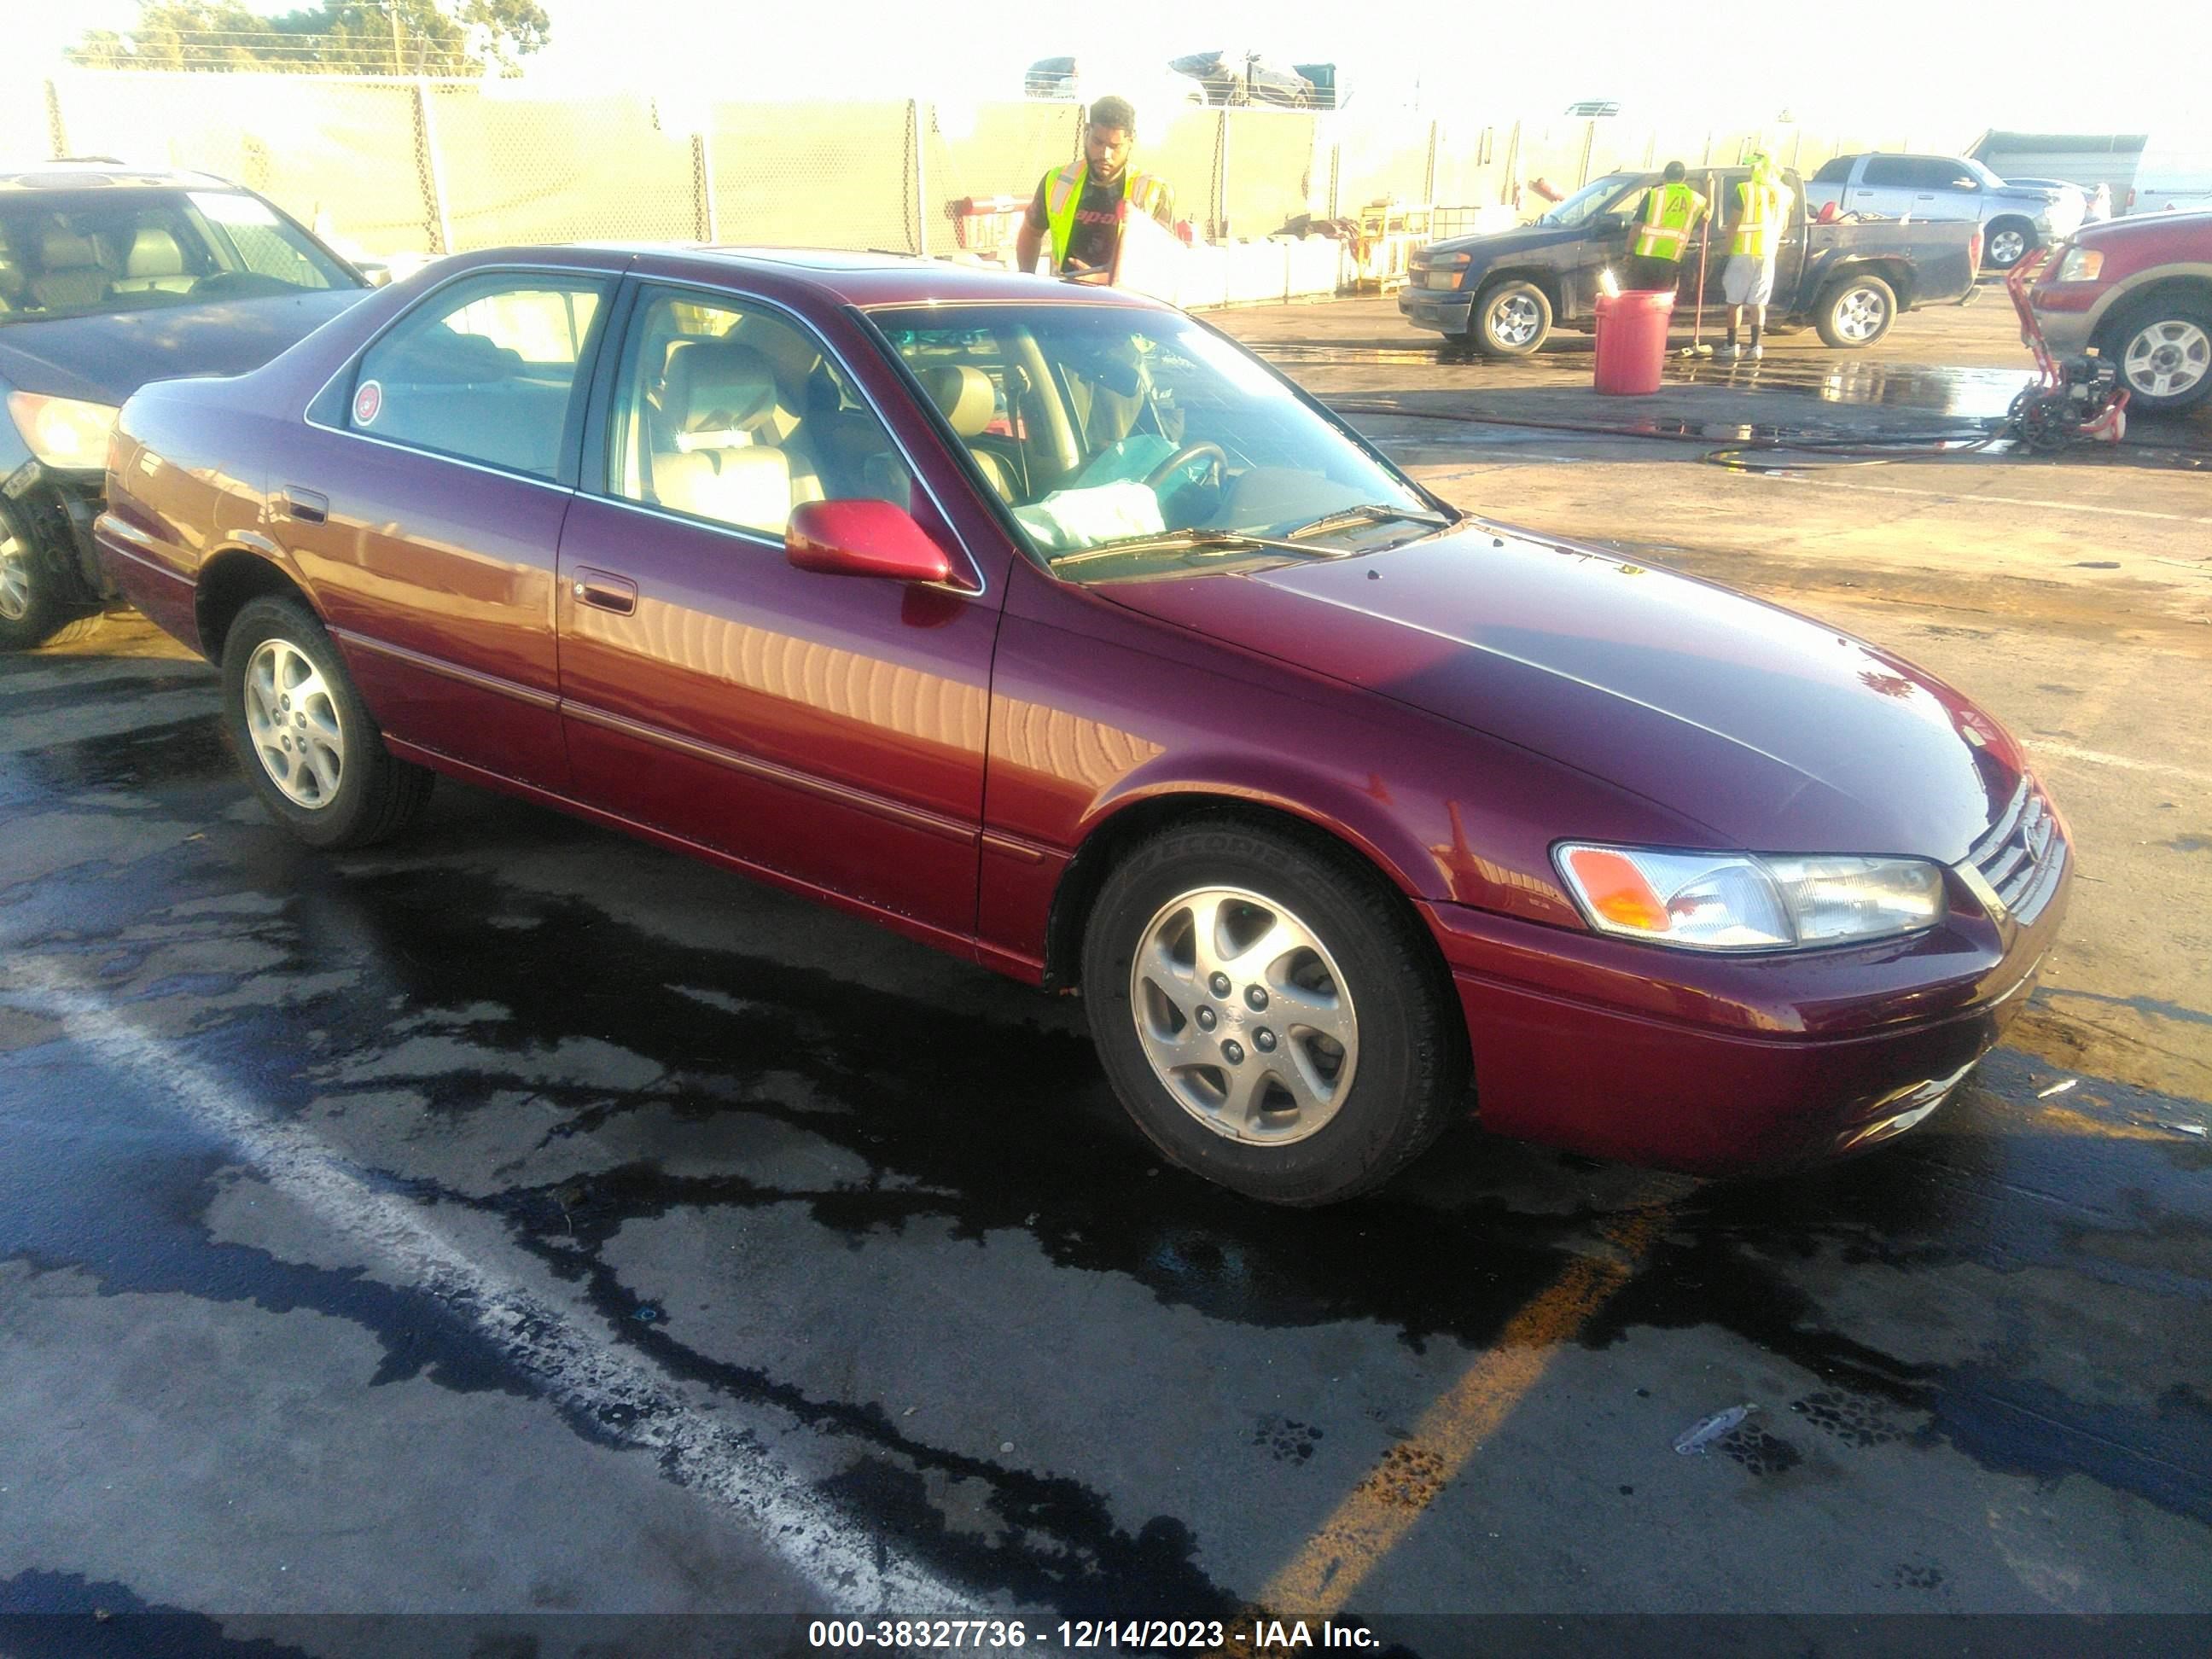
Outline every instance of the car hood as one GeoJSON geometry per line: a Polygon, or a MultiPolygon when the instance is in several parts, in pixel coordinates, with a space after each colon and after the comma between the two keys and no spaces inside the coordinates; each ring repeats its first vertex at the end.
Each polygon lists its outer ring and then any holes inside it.
{"type": "Polygon", "coordinates": [[[158,379],[239,374],[258,368],[374,291],[359,289],[0,325],[0,377],[15,389],[118,406],[142,385],[158,379]]]}
{"type": "Polygon", "coordinates": [[[1711,830],[1721,844],[1753,851],[1917,855],[1957,862],[2011,799],[2024,764],[2014,740],[1956,691],[1887,652],[1825,625],[1714,585],[1602,552],[1473,522],[1393,550],[1338,560],[1099,586],[1098,595],[1153,618],[1369,690],[1615,783],[1711,830]]]}
{"type": "Polygon", "coordinates": [[[1583,240],[1587,234],[1587,227],[1566,227],[1531,224],[1490,234],[1473,234],[1433,242],[1424,251],[1431,258],[1439,253],[1467,252],[1479,259],[1522,252],[1583,240]]]}

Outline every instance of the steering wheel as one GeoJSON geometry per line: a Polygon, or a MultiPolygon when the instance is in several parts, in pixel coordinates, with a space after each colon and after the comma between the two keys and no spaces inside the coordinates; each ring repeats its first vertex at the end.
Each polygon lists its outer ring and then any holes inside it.
{"type": "Polygon", "coordinates": [[[1146,487],[1155,490],[1198,460],[1211,458],[1216,473],[1226,467],[1226,453],[1218,444],[1205,440],[1182,447],[1146,475],[1142,481],[1146,487]]]}

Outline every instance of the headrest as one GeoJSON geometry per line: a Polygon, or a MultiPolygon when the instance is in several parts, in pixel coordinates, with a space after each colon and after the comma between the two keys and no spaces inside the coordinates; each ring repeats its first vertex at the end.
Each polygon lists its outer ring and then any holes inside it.
{"type": "Polygon", "coordinates": [[[54,227],[45,231],[41,242],[41,265],[49,271],[97,266],[100,263],[97,249],[89,239],[79,236],[60,227],[54,227]]]}
{"type": "Polygon", "coordinates": [[[145,227],[137,230],[126,261],[125,276],[135,278],[152,278],[183,275],[185,266],[182,251],[172,233],[156,227],[145,227]]]}
{"type": "Polygon", "coordinates": [[[924,387],[936,407],[960,438],[969,438],[983,434],[995,416],[996,398],[989,377],[981,369],[963,365],[941,365],[927,369],[922,378],[924,387]]]}
{"type": "Polygon", "coordinates": [[[772,367],[761,352],[720,339],[680,342],[670,356],[664,387],[663,410],[677,433],[745,428],[773,413],[777,392],[772,367]]]}

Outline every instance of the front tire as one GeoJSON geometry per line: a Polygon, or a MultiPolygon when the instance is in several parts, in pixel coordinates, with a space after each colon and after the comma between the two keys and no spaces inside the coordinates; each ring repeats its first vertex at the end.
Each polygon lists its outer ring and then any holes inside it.
{"type": "Polygon", "coordinates": [[[1540,349],[1551,331],[1554,314],[1548,297],[1535,283],[1520,279],[1504,279],[1482,289],[1473,309],[1470,336],[1480,352],[1493,357],[1509,358],[1529,356],[1540,349]]]}
{"type": "Polygon", "coordinates": [[[2116,363],[2121,384],[2128,389],[2132,410],[2167,414],[2191,409],[2212,394],[2212,298],[2181,294],[2136,305],[2099,336],[2100,351],[2116,363]]]}
{"type": "Polygon", "coordinates": [[[1352,855],[1298,836],[1227,819],[1204,819],[1160,832],[1131,849],[1104,883],[1085,932],[1083,990],[1098,1054],[1119,1097],[1147,1137],[1175,1163],[1243,1194],[1270,1203],[1311,1206],[1346,1199],[1382,1184],[1436,1139],[1463,1103],[1468,1072],[1462,1018],[1428,943],[1400,896],[1352,855]]]}
{"type": "Polygon", "coordinates": [[[1831,348],[1846,349],[1863,349],[1883,338],[1895,320],[1898,307],[1894,291],[1884,280],[1869,274],[1842,278],[1825,291],[1814,319],[1820,337],[1831,348]]]}
{"type": "Polygon", "coordinates": [[[1989,228],[1984,258],[1985,269],[2007,272],[2039,246],[2039,239],[2033,225],[2024,219],[2008,218],[1995,221],[1989,228]]]}
{"type": "Polygon", "coordinates": [[[91,632],[99,620],[60,588],[53,574],[43,565],[28,536],[20,529],[11,514],[0,509],[0,651],[17,652],[91,632]]]}
{"type": "Polygon", "coordinates": [[[353,685],[333,642],[307,606],[295,599],[264,597],[245,605],[225,637],[222,665],[224,728],[247,778],[274,819],[307,845],[332,850],[367,846],[396,835],[416,816],[431,790],[432,774],[392,757],[353,685]]]}

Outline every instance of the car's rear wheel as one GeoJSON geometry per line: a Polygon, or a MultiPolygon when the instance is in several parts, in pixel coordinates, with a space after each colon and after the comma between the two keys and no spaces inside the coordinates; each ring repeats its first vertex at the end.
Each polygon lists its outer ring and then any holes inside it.
{"type": "Polygon", "coordinates": [[[1996,220],[1989,227],[1983,260],[1987,268],[2001,271],[2009,270],[2039,244],[2033,226],[2027,221],[2014,218],[1996,220]]]}
{"type": "Polygon", "coordinates": [[[1832,285],[1824,295],[1814,318],[1817,331],[1825,343],[1833,349],[1861,349],[1876,343],[1887,333],[1896,318],[1897,304],[1894,292],[1883,279],[1869,275],[1846,276],[1832,285]]]}
{"type": "Polygon", "coordinates": [[[433,775],[392,756],[351,683],[332,641],[310,611],[297,599],[264,596],[242,608],[224,637],[224,727],[247,777],[271,815],[302,842],[323,848],[368,846],[396,834],[414,818],[429,793],[433,775]]]}
{"type": "Polygon", "coordinates": [[[29,538],[8,512],[0,509],[0,651],[21,651],[88,633],[97,626],[97,616],[89,616],[58,587],[52,575],[42,565],[29,538]]]}
{"type": "Polygon", "coordinates": [[[1520,279],[1506,279],[1490,285],[1479,295],[1472,312],[1470,337],[1479,351],[1498,358],[1531,356],[1541,347],[1552,330],[1553,314],[1548,297],[1535,283],[1520,279]]]}
{"type": "Polygon", "coordinates": [[[1399,896],[1358,860],[1300,836],[1231,819],[1205,819],[1162,831],[1133,848],[1105,881],[1085,933],[1082,982],[1095,1039],[1109,1078],[1139,1127],[1173,1161],[1249,1197],[1308,1206],[1346,1199],[1383,1183],[1436,1138],[1463,1101],[1468,1073],[1463,1025],[1428,944],[1399,896]]]}
{"type": "Polygon", "coordinates": [[[2131,408],[2151,412],[2171,412],[2191,408],[2212,394],[2212,300],[2183,294],[2145,302],[2130,309],[2115,325],[2100,334],[2100,350],[2116,363],[2121,383],[2130,391],[2131,408]]]}

